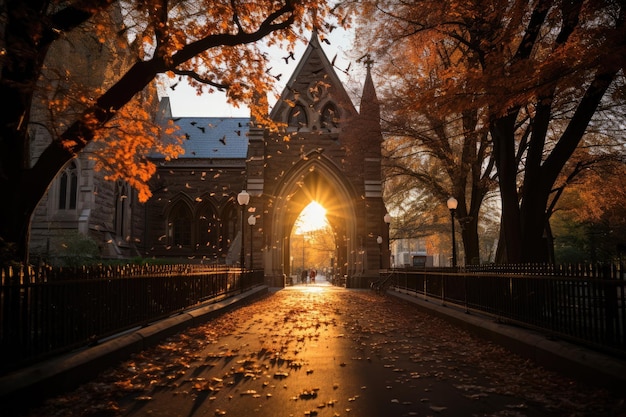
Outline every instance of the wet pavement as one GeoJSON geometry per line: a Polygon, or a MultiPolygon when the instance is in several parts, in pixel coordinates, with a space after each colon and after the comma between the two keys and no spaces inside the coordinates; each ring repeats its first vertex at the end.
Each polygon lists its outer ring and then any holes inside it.
{"type": "Polygon", "coordinates": [[[169,417],[222,416],[352,416],[365,417],[410,416],[626,416],[623,397],[547,371],[499,346],[476,337],[442,319],[431,316],[407,302],[367,291],[332,287],[319,276],[315,285],[298,285],[272,292],[260,300],[219,316],[206,324],[183,332],[105,372],[75,391],[50,399],[41,407],[30,411],[29,416],[165,416],[169,417]]]}

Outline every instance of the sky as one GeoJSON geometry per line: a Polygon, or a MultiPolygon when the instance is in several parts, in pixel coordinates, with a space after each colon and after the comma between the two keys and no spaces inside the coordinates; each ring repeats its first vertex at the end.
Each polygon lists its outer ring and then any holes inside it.
{"type": "Polygon", "coordinates": [[[316,201],[313,201],[305,207],[302,211],[294,224],[295,234],[301,235],[301,234],[310,232],[315,230],[324,229],[330,226],[326,216],[326,209],[316,201]]]}
{"type": "MultiPolygon", "coordinates": [[[[211,94],[197,95],[195,90],[183,81],[173,90],[169,88],[161,92],[160,96],[169,96],[173,117],[250,117],[249,110],[246,106],[237,108],[226,103],[225,95],[217,91],[211,94]]],[[[330,61],[336,56],[335,63],[335,70],[347,89],[346,85],[350,79],[357,79],[361,84],[364,77],[364,71],[361,65],[354,62],[356,52],[352,52],[353,32],[337,28],[328,35],[329,44],[321,43],[323,50],[330,61]],[[343,71],[350,66],[348,74],[343,71]]],[[[300,42],[294,51],[295,60],[286,65],[282,57],[288,54],[284,51],[276,49],[271,49],[269,66],[273,68],[272,72],[285,74],[276,85],[278,92],[282,91],[306,49],[307,44],[300,42]]],[[[307,40],[311,38],[309,33],[307,40]]],[[[270,105],[275,104],[271,100],[270,105]]]]}

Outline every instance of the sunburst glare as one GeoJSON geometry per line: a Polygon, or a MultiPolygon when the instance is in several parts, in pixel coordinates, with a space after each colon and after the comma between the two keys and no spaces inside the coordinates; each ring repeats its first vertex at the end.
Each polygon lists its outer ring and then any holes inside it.
{"type": "Polygon", "coordinates": [[[312,201],[309,205],[305,207],[296,221],[295,226],[295,233],[300,234],[330,227],[326,215],[326,209],[316,201],[312,201]]]}

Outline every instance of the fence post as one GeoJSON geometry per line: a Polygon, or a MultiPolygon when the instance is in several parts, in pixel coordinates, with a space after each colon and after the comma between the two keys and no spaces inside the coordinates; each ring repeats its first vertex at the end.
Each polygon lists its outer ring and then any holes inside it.
{"type": "Polygon", "coordinates": [[[468,314],[469,314],[468,302],[468,276],[466,272],[465,271],[463,275],[464,287],[464,295],[465,313],[468,314]]]}
{"type": "Polygon", "coordinates": [[[602,273],[600,278],[602,279],[604,291],[605,309],[606,331],[606,340],[608,344],[615,344],[615,327],[617,315],[617,287],[616,282],[612,279],[613,275],[611,269],[611,265],[605,263],[602,267],[602,273]]]}
{"type": "Polygon", "coordinates": [[[443,276],[442,274],[441,287],[441,302],[442,306],[445,306],[446,305],[445,300],[445,288],[448,276],[449,275],[445,274],[443,276]]]}

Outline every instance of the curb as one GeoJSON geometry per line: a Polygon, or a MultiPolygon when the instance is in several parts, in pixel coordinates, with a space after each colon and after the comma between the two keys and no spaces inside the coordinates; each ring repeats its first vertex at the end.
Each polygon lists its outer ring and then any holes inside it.
{"type": "Polygon", "coordinates": [[[469,331],[473,334],[496,343],[525,358],[530,359],[542,367],[562,374],[585,383],[604,388],[619,393],[626,392],[626,362],[617,358],[613,357],[560,340],[550,340],[543,334],[525,329],[495,322],[491,319],[474,314],[469,314],[455,308],[420,299],[408,292],[388,290],[387,294],[404,300],[413,304],[423,310],[447,320],[469,331]]]}
{"type": "Polygon", "coordinates": [[[189,310],[126,334],[105,341],[98,345],[45,361],[0,377],[0,401],[4,415],[20,412],[47,398],[75,388],[91,379],[104,370],[128,358],[131,354],[139,352],[162,341],[163,339],[187,328],[199,325],[215,316],[239,306],[245,302],[258,298],[268,293],[268,287],[263,285],[234,296],[200,307],[189,310]]]}

